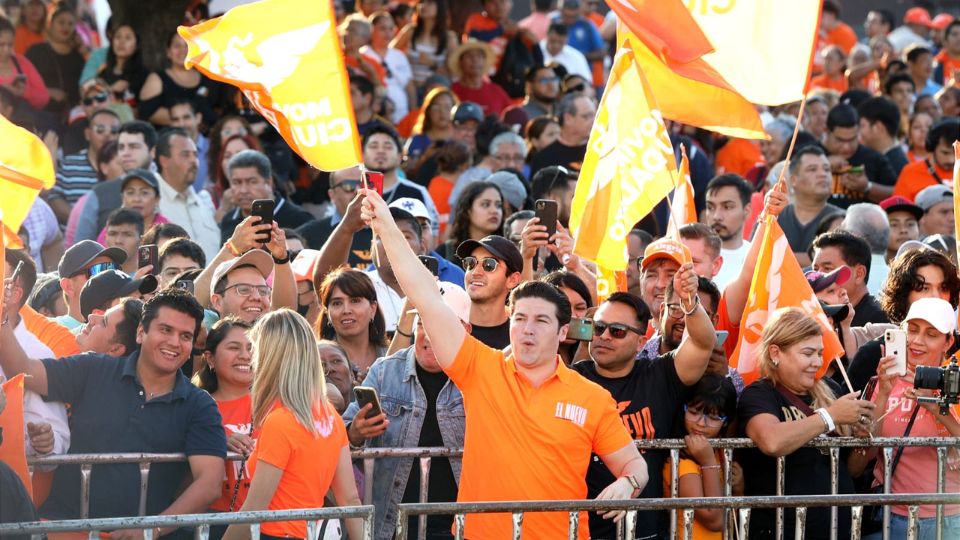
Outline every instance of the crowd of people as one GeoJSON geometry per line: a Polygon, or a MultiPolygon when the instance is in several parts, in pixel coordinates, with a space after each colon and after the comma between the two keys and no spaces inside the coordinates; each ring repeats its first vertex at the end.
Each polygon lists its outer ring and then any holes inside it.
{"type": "MultiPolygon", "coordinates": [[[[0,376],[25,374],[24,443],[28,457],[94,453],[183,453],[187,461],[152,465],[143,502],[146,515],[350,506],[372,485],[375,539],[393,539],[399,504],[420,501],[422,472],[417,458],[378,458],[369,478],[350,453],[363,448],[463,447],[463,458],[433,458],[425,489],[428,502],[669,497],[672,466],[679,470],[679,497],[722,496],[726,474],[736,496],[777,493],[777,457],[786,456],[784,494],[829,494],[833,481],[830,456],[806,444],[825,436],[960,437],[960,411],[917,401],[936,393],[912,385],[917,366],[939,367],[955,350],[960,292],[953,208],[954,141],[960,138],[960,20],[915,6],[899,21],[884,9],[869,12],[861,41],[832,0],[825,0],[811,86],[798,122],[800,103],[762,110],[767,141],[735,139],[667,121],[674,152],[687,151],[699,219],[666,236],[669,211],[664,201],[627,235],[626,290],[598,298],[596,266],[576,254],[569,226],[573,197],[614,47],[617,18],[596,0],[532,0],[529,15],[515,22],[510,0],[483,0],[475,13],[446,0],[334,2],[364,166],[324,173],[308,167],[235,90],[183,67],[188,45],[171,33],[162,69],[149,70],[136,27],[112,18],[100,44],[87,1],[7,0],[0,21],[0,114],[42,137],[56,160],[56,185],[36,200],[19,232],[24,248],[6,250],[0,350],[0,376]],[[841,359],[824,358],[824,329],[800,308],[770,313],[759,349],[760,379],[748,382],[731,364],[767,223],[760,215],[775,216],[844,348],[841,359]],[[727,465],[711,439],[747,436],[756,443],[727,465]],[[687,446],[673,465],[668,452],[636,449],[635,440],[683,438],[687,446]],[[906,368],[884,346],[887,331],[904,331],[906,368]],[[536,212],[537,200],[556,206],[555,223],[536,212]],[[366,171],[383,173],[382,189],[374,189],[366,171]]],[[[843,449],[836,477],[837,492],[937,492],[935,447],[898,447],[887,472],[875,449],[843,449]]],[[[6,464],[0,464],[0,522],[81,517],[80,467],[36,465],[29,491],[6,464]]],[[[94,465],[85,506],[91,519],[140,513],[140,468],[130,465],[94,465]]],[[[566,538],[567,514],[534,513],[523,517],[525,537],[566,538]]],[[[466,517],[467,538],[509,538],[509,515],[482,514],[466,517]]],[[[583,513],[579,538],[613,539],[623,512],[583,513]]],[[[717,540],[728,525],[721,509],[696,509],[693,538],[717,540]]],[[[667,512],[641,511],[636,538],[656,538],[670,530],[667,512]]],[[[361,538],[359,520],[324,520],[319,538],[361,538]]],[[[830,537],[831,510],[812,507],[807,514],[806,538],[830,537]]],[[[262,538],[306,538],[305,522],[263,523],[262,538]]],[[[750,518],[751,538],[775,538],[775,511],[757,509],[750,518]]],[[[944,467],[946,491],[960,491],[960,452],[952,448],[944,467]]],[[[426,538],[451,538],[452,515],[426,518],[426,538]]],[[[944,538],[960,537],[960,505],[944,506],[944,538]]],[[[892,506],[891,538],[906,538],[907,507],[892,506]]],[[[920,538],[935,536],[936,507],[920,507],[920,538]]],[[[248,538],[248,526],[212,527],[214,538],[248,538]]],[[[881,513],[866,513],[862,534],[879,535],[881,513]]],[[[839,538],[850,532],[850,509],[838,508],[839,538]]],[[[781,534],[794,536],[794,513],[787,511],[781,534]]],[[[141,538],[142,530],[112,531],[111,538],[141,538]]],[[[154,535],[185,536],[185,529],[161,528],[154,535]]]]}

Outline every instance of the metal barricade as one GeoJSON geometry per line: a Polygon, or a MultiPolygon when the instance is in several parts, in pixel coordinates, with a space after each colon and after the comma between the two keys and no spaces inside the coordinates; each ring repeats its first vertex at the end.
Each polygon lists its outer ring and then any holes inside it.
{"type": "Polygon", "coordinates": [[[488,513],[510,513],[512,523],[512,539],[522,539],[522,526],[524,514],[528,512],[568,512],[568,539],[577,540],[580,527],[580,513],[619,510],[626,512],[624,538],[632,538],[638,510],[682,510],[685,540],[691,540],[695,508],[728,508],[738,510],[744,516],[738,534],[741,540],[748,539],[749,511],[758,508],[793,508],[796,516],[796,539],[805,539],[805,521],[808,508],[850,506],[852,515],[851,540],[860,540],[859,526],[864,506],[900,504],[909,506],[908,526],[909,538],[917,538],[919,521],[919,505],[960,504],[960,494],[906,494],[902,495],[835,495],[736,497],[668,499],[636,499],[613,501],[579,500],[565,501],[517,501],[462,503],[428,503],[400,504],[396,526],[396,540],[407,540],[406,523],[410,515],[454,515],[454,537],[458,540],[464,539],[465,516],[469,514],[488,513]]]}
{"type": "Polygon", "coordinates": [[[246,512],[195,514],[143,517],[86,519],[0,524],[0,536],[14,534],[30,534],[37,538],[44,534],[70,532],[89,532],[89,538],[97,538],[99,532],[124,529],[142,529],[144,533],[144,540],[154,540],[154,529],[196,527],[195,536],[196,540],[208,540],[211,525],[251,524],[251,540],[258,540],[260,536],[260,524],[267,522],[294,521],[307,521],[307,538],[316,538],[320,526],[319,521],[334,519],[363,519],[363,540],[372,540],[374,507],[366,506],[246,512]]]}

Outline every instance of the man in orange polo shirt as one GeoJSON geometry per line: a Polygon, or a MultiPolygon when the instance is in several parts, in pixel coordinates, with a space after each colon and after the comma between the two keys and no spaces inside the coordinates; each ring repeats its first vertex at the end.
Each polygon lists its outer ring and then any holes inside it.
{"type": "MultiPolygon", "coordinates": [[[[383,200],[373,191],[365,190],[361,216],[380,238],[407,298],[417,309],[439,364],[462,392],[466,414],[466,434],[458,501],[551,500],[582,499],[588,494],[585,479],[592,452],[598,455],[616,479],[598,494],[596,499],[625,499],[637,496],[648,481],[647,466],[621,420],[610,393],[566,367],[557,354],[559,343],[566,337],[571,309],[565,295],[544,282],[524,282],[510,296],[510,356],[488,347],[468,335],[449,307],[443,301],[431,275],[404,241],[383,200]]],[[[567,513],[529,513],[523,519],[524,538],[567,538],[568,532],[567,513]]],[[[510,538],[511,518],[504,514],[476,514],[467,516],[465,536],[474,540],[510,538]]],[[[586,539],[590,534],[582,524],[577,538],[586,539]]],[[[486,257],[481,263],[495,266],[503,262],[486,257]]],[[[603,517],[620,519],[622,512],[606,512],[603,517]]],[[[581,512],[581,523],[585,523],[586,514],[581,512]]]]}
{"type": "Polygon", "coordinates": [[[929,131],[925,143],[926,150],[931,154],[926,158],[909,164],[903,168],[894,187],[893,195],[905,197],[913,202],[921,190],[929,186],[942,184],[953,188],[953,172],[955,157],[952,145],[960,136],[960,121],[956,118],[945,118],[936,123],[929,131]]]}

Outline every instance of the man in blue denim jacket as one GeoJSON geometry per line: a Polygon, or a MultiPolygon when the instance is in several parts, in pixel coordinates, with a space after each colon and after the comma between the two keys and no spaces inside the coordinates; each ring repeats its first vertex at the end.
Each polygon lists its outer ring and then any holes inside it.
{"type": "MultiPolygon", "coordinates": [[[[439,447],[462,448],[464,440],[465,416],[462,394],[440,368],[419,318],[415,325],[414,345],[389,356],[377,360],[370,369],[362,385],[377,389],[383,413],[375,417],[365,418],[372,405],[359,408],[357,402],[351,403],[344,415],[352,447],[406,448],[411,447],[439,447]]],[[[376,460],[372,482],[375,508],[375,539],[382,540],[392,539],[396,522],[397,505],[402,502],[419,502],[420,470],[413,458],[382,458],[376,460]]],[[[461,464],[460,458],[434,458],[431,464],[427,497],[428,502],[451,502],[456,500],[461,464]]],[[[438,282],[444,301],[457,313],[469,334],[470,298],[463,289],[452,283],[438,282]]],[[[427,523],[427,538],[451,538],[452,516],[429,516],[427,523]]],[[[415,538],[418,530],[417,517],[412,517],[409,523],[410,537],[415,538]]]]}

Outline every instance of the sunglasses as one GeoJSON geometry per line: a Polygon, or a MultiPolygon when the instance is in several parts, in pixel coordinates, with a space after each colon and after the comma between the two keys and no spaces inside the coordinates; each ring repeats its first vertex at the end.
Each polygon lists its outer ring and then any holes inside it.
{"type": "Polygon", "coordinates": [[[475,269],[479,263],[485,273],[489,273],[494,272],[499,265],[500,261],[492,257],[486,257],[481,259],[471,256],[462,258],[462,266],[465,271],[471,271],[475,269]]]}
{"type": "Polygon", "coordinates": [[[106,262],[93,265],[87,270],[88,277],[92,278],[100,273],[111,270],[119,269],[119,266],[114,262],[106,262]]]}
{"type": "Polygon", "coordinates": [[[97,125],[93,126],[93,130],[96,134],[101,135],[109,132],[111,135],[115,135],[119,133],[119,126],[114,126],[97,125]]]}
{"type": "Polygon", "coordinates": [[[108,98],[108,94],[106,92],[102,92],[89,97],[85,97],[82,101],[83,105],[87,106],[91,106],[95,103],[102,103],[106,102],[108,98]]]}
{"type": "Polygon", "coordinates": [[[332,186],[331,189],[339,188],[348,193],[353,193],[357,191],[361,183],[361,180],[354,180],[344,180],[332,186]]]}
{"type": "Polygon", "coordinates": [[[566,91],[569,93],[577,92],[576,93],[582,92],[586,89],[586,85],[583,83],[581,83],[574,86],[568,87],[566,91]]]}
{"type": "Polygon", "coordinates": [[[596,337],[603,335],[605,331],[609,329],[611,337],[618,339],[624,339],[629,331],[639,335],[643,335],[642,331],[634,327],[619,323],[606,323],[599,321],[593,321],[594,335],[596,337]]]}

